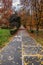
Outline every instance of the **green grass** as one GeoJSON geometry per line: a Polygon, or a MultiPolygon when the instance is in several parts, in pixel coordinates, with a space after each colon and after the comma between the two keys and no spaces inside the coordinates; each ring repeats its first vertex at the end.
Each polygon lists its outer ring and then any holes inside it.
{"type": "Polygon", "coordinates": [[[6,41],[6,43],[10,40],[8,40],[11,35],[10,36],[10,31],[6,29],[0,29],[0,48],[4,46],[6,41]]]}

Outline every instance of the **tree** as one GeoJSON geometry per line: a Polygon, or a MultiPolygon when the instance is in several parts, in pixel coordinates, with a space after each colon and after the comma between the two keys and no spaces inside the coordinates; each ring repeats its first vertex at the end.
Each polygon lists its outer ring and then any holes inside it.
{"type": "MultiPolygon", "coordinates": [[[[36,31],[38,32],[39,31],[39,28],[41,23],[41,19],[43,18],[43,15],[42,15],[43,14],[42,12],[43,12],[43,4],[42,3],[43,3],[43,0],[23,0],[23,5],[25,6],[23,7],[24,9],[23,10],[25,10],[25,12],[26,14],[25,15],[26,15],[26,17],[25,17],[25,26],[27,22],[27,16],[28,16],[28,18],[30,17],[30,22],[28,22],[28,23],[30,23],[29,27],[30,26],[30,32],[32,30],[32,26],[34,22],[33,21],[32,19],[35,12],[35,16],[34,16],[35,24],[34,24],[36,26],[36,31]],[[28,14],[31,16],[28,16],[28,14]],[[27,13],[29,13],[27,14],[27,13]],[[42,17],[42,18],[41,17],[42,17]]],[[[29,20],[28,21],[29,21],[29,20]]]]}
{"type": "Polygon", "coordinates": [[[9,20],[11,31],[10,32],[12,35],[18,30],[21,25],[21,20],[19,19],[21,19],[17,14],[13,14],[10,18],[9,20]]]}
{"type": "Polygon", "coordinates": [[[33,9],[34,12],[35,10],[35,21],[36,25],[35,23],[37,32],[39,31],[39,28],[41,20],[41,14],[42,10],[41,5],[41,3],[42,5],[41,0],[31,0],[33,9]]]}

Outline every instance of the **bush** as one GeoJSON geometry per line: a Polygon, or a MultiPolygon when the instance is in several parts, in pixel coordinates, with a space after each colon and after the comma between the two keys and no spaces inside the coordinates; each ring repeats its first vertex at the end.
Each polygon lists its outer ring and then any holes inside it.
{"type": "Polygon", "coordinates": [[[32,33],[34,33],[34,30],[29,31],[32,33]]]}
{"type": "Polygon", "coordinates": [[[13,35],[17,32],[17,28],[16,30],[10,30],[10,34],[13,35]]]}

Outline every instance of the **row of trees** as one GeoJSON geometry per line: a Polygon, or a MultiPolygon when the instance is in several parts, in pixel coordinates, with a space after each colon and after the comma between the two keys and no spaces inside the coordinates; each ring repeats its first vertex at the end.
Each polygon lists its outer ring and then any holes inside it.
{"type": "Polygon", "coordinates": [[[7,27],[9,24],[8,18],[11,16],[12,12],[11,8],[12,4],[12,0],[0,0],[0,27],[7,27]]]}
{"type": "MultiPolygon", "coordinates": [[[[2,26],[7,27],[9,26],[9,19],[8,21],[9,18],[12,14],[12,10],[10,9],[9,11],[9,9],[5,11],[2,9],[2,11],[0,13],[0,27],[4,27],[2,26]]],[[[1,9],[0,8],[0,10],[1,10],[1,9]]]]}
{"type": "Polygon", "coordinates": [[[30,23],[29,20],[28,18],[28,23],[30,27],[30,32],[32,29],[32,24],[33,26],[32,22],[33,22],[36,27],[37,33],[39,31],[39,27],[42,26],[43,28],[43,17],[42,19],[43,15],[43,0],[24,0],[23,4],[24,2],[23,6],[24,4],[23,11],[27,12],[25,13],[26,17],[24,19],[24,23],[26,27],[27,20],[26,22],[28,16],[29,19],[30,17],[30,23]],[[33,17],[34,21],[34,23],[32,20],[33,17]]]}
{"type": "Polygon", "coordinates": [[[39,29],[39,27],[41,24],[41,22],[43,22],[41,19],[42,17],[43,7],[42,9],[43,5],[43,0],[33,0],[35,1],[31,0],[32,1],[33,13],[35,10],[35,21],[37,22],[35,22],[37,33],[39,29]]]}

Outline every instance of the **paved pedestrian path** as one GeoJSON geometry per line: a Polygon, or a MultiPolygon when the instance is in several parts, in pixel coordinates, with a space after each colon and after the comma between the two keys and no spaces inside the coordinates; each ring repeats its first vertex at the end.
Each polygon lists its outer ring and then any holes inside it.
{"type": "Polygon", "coordinates": [[[39,43],[38,45],[37,42],[32,38],[30,36],[23,26],[21,26],[18,32],[13,38],[13,40],[8,44],[9,45],[5,47],[1,53],[0,51],[0,65],[43,65],[43,45],[42,47],[39,43]]]}

